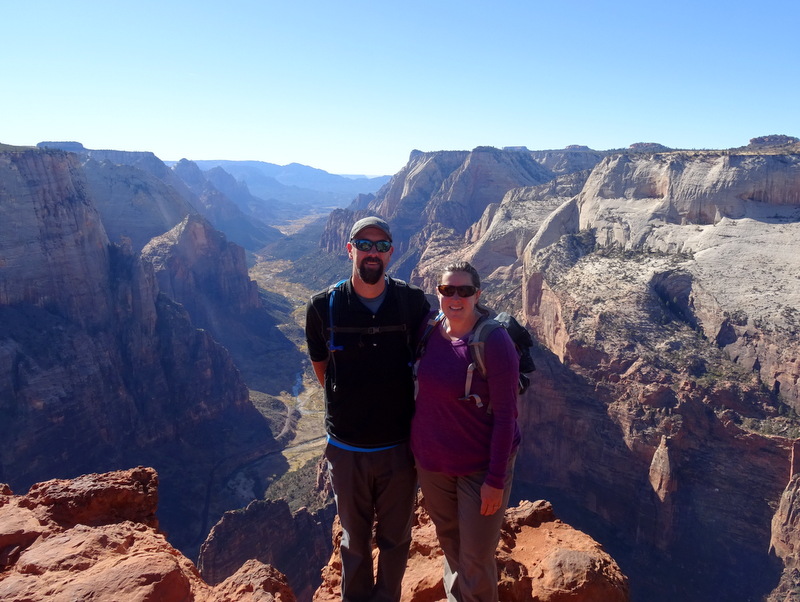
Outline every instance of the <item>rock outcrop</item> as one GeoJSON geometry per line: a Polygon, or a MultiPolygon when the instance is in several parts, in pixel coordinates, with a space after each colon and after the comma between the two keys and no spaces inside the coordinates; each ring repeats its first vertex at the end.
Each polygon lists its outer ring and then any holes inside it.
{"type": "Polygon", "coordinates": [[[159,530],[156,515],[158,496],[158,476],[152,468],[138,468],[109,473],[84,475],[72,480],[54,480],[35,484],[26,495],[14,495],[8,486],[0,485],[0,599],[9,602],[33,602],[59,600],[93,600],[99,602],[117,602],[121,600],[157,600],[161,602],[220,602],[234,600],[243,602],[270,601],[293,602],[295,598],[283,575],[271,567],[253,560],[247,563],[228,579],[214,587],[204,582],[191,561],[170,545],[159,530]]]}
{"type": "MultiPolygon", "coordinates": [[[[266,554],[298,571],[318,571],[332,551],[330,545],[314,552],[315,541],[296,542],[302,529],[290,534],[292,519],[284,502],[253,503],[240,515],[227,514],[203,548],[229,557],[234,548],[248,560],[224,568],[217,557],[215,567],[205,566],[202,577],[191,561],[167,542],[156,517],[159,481],[153,468],[140,467],[104,474],[87,474],[71,480],[55,480],[34,484],[26,495],[15,495],[7,485],[0,485],[0,598],[9,602],[85,599],[113,602],[120,600],[156,600],[163,602],[283,601],[310,599],[314,590],[296,595],[282,572],[261,558],[266,554]],[[249,530],[263,520],[264,524],[256,534],[249,530]]],[[[591,538],[556,519],[549,502],[531,502],[507,510],[497,554],[500,599],[506,601],[538,600],[542,602],[579,601],[628,602],[628,581],[614,560],[591,538]]],[[[432,524],[421,506],[417,509],[409,567],[404,583],[404,600],[417,602],[438,600],[443,597],[441,555],[432,524]]],[[[314,595],[314,601],[339,600],[338,547],[322,572],[324,581],[314,595]]],[[[337,547],[341,537],[340,528],[332,537],[337,547]]],[[[330,529],[324,535],[331,541],[330,529]]]]}
{"type": "MultiPolygon", "coordinates": [[[[556,519],[551,504],[544,501],[526,502],[507,510],[496,555],[499,598],[502,602],[533,600],[541,602],[627,602],[630,598],[627,578],[614,560],[592,538],[556,519]]],[[[432,602],[444,599],[442,556],[433,524],[425,511],[424,499],[417,509],[412,530],[412,542],[409,560],[403,583],[402,602],[432,602]]],[[[334,550],[329,563],[323,570],[323,582],[314,595],[313,602],[333,602],[340,599],[341,571],[339,552],[341,529],[337,519],[334,529],[334,550]]]]}
{"type": "Polygon", "coordinates": [[[332,503],[313,514],[303,507],[292,514],[284,499],[274,500],[254,500],[243,509],[226,512],[213,528],[201,548],[198,560],[198,567],[204,580],[211,584],[218,584],[237,572],[245,561],[253,559],[274,567],[285,575],[299,601],[310,601],[314,592],[320,584],[320,572],[331,554],[331,528],[336,510],[332,503]]]}

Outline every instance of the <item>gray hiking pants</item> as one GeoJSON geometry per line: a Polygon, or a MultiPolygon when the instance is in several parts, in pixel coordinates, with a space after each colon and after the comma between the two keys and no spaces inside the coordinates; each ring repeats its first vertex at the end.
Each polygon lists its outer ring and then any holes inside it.
{"type": "Polygon", "coordinates": [[[509,499],[515,457],[511,458],[507,472],[502,504],[499,510],[492,515],[486,516],[480,514],[481,501],[480,490],[485,478],[485,472],[474,473],[466,476],[454,476],[417,469],[419,482],[424,498],[425,508],[435,526],[440,545],[444,553],[444,588],[449,602],[498,602],[498,575],[495,555],[505,510],[509,499]]]}
{"type": "Polygon", "coordinates": [[[406,566],[411,539],[411,526],[417,486],[413,457],[407,442],[383,451],[363,452],[345,450],[329,443],[325,451],[339,516],[343,529],[341,548],[342,572],[342,600],[346,602],[396,602],[400,600],[402,581],[406,566]],[[379,551],[377,575],[373,574],[372,546],[373,522],[375,523],[375,539],[379,551]]]}

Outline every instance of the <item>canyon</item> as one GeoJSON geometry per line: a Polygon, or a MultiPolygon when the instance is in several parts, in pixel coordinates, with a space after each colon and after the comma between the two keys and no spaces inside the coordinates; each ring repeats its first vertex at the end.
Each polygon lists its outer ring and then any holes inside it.
{"type": "MultiPolygon", "coordinates": [[[[724,151],[675,151],[618,153],[597,158],[591,169],[565,170],[540,184],[521,184],[498,197],[486,191],[484,210],[459,221],[442,217],[455,213],[427,209],[458,187],[466,166],[502,162],[509,171],[520,166],[519,152],[480,148],[470,153],[419,153],[367,207],[331,213],[327,230],[337,234],[346,223],[372,211],[400,223],[396,271],[431,291],[442,265],[455,258],[468,258],[483,274],[484,298],[490,306],[515,311],[533,331],[538,344],[534,357],[538,369],[520,405],[523,442],[512,497],[550,500],[564,519],[604,542],[631,580],[632,599],[651,600],[759,599],[777,586],[797,590],[796,576],[770,545],[774,527],[792,518],[777,509],[795,474],[798,396],[798,331],[796,319],[800,277],[796,250],[800,226],[798,142],[794,139],[778,149],[757,144],[724,151]]],[[[341,237],[325,240],[330,250],[343,245],[341,237]]]]}
{"type": "MultiPolygon", "coordinates": [[[[254,556],[285,574],[298,599],[311,599],[331,551],[332,509],[291,510],[278,500],[261,500],[267,486],[290,469],[280,452],[292,441],[298,418],[285,400],[306,367],[296,315],[302,304],[286,290],[293,282],[303,291],[348,273],[343,251],[350,224],[363,215],[379,214],[392,224],[396,252],[390,272],[432,291],[442,265],[454,258],[467,259],[480,270],[487,304],[513,312],[534,333],[536,371],[519,407],[523,436],[512,495],[513,506],[545,499],[565,525],[601,544],[626,580],[625,593],[633,601],[790,599],[798,590],[796,440],[799,435],[798,305],[800,293],[800,143],[791,137],[768,137],[734,150],[680,151],[645,144],[607,153],[579,147],[553,151],[481,147],[468,151],[411,152],[408,164],[378,191],[360,196],[297,234],[285,235],[227,198],[212,182],[232,184],[218,170],[212,178],[187,161],[168,168],[149,153],[16,149],[0,152],[0,435],[0,479],[17,492],[44,480],[152,465],[159,474],[159,524],[174,547],[198,562],[206,582],[222,583],[254,556]],[[276,291],[256,284],[250,275],[264,259],[284,265],[276,291]],[[288,547],[257,551],[241,534],[281,530],[288,547]],[[297,568],[296,554],[305,549],[309,565],[297,568]]],[[[507,599],[532,599],[517,591],[507,599]]]]}

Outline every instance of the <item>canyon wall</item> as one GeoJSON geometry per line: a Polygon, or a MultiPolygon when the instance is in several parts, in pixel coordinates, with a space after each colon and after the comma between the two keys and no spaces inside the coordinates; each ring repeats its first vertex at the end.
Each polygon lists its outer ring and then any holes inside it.
{"type": "MultiPolygon", "coordinates": [[[[247,386],[230,353],[206,330],[197,328],[186,308],[159,288],[158,270],[126,244],[110,244],[81,164],[75,155],[59,151],[28,150],[0,153],[0,441],[0,481],[22,490],[39,480],[146,464],[158,468],[162,479],[161,521],[175,546],[194,554],[213,523],[224,510],[242,505],[263,491],[252,491],[242,500],[242,491],[225,485],[239,468],[279,450],[264,417],[250,403],[247,386]]],[[[258,297],[247,281],[245,307],[258,297]]],[[[247,275],[242,256],[234,254],[241,274],[247,275]]],[[[280,469],[277,459],[271,473],[280,469]]],[[[229,276],[228,282],[243,283],[229,276]]]]}
{"type": "MultiPolygon", "coordinates": [[[[792,520],[797,484],[796,440],[800,435],[799,303],[800,150],[759,147],[735,151],[582,153],[503,151],[481,147],[472,151],[413,152],[408,165],[378,192],[330,214],[320,245],[334,255],[342,253],[351,222],[366,214],[380,214],[392,223],[396,249],[391,271],[431,291],[444,262],[465,257],[479,267],[487,304],[516,312],[536,336],[532,386],[519,402],[523,441],[517,464],[514,499],[549,499],[557,515],[603,544],[629,578],[632,600],[776,599],[794,586],[796,530],[792,520]]],[[[271,387],[272,379],[250,381],[258,366],[240,361],[247,354],[279,355],[302,371],[301,354],[284,354],[281,337],[247,339],[248,324],[263,323],[263,300],[246,275],[246,254],[219,234],[169,182],[175,173],[152,179],[104,158],[93,165],[68,152],[39,150],[0,153],[0,438],[0,478],[19,490],[38,480],[143,464],[157,466],[162,482],[161,524],[177,547],[195,552],[216,518],[259,497],[267,475],[251,475],[244,490],[227,483],[280,449],[264,420],[248,401],[248,386],[271,387]],[[137,199],[148,206],[159,227],[127,233],[112,211],[136,208],[137,199]],[[123,173],[139,182],[110,206],[97,174],[123,173]],[[104,222],[120,224],[111,242],[104,222]]],[[[189,165],[181,166],[186,190],[198,173],[189,165]]],[[[140,157],[151,176],[162,168],[149,157],[140,157]]],[[[239,561],[214,557],[228,574],[239,561]]],[[[226,542],[231,530],[219,526],[217,538],[226,542]]],[[[251,506],[253,516],[273,504],[251,506]]]]}
{"type": "MultiPolygon", "coordinates": [[[[536,335],[536,372],[520,406],[524,440],[515,477],[515,496],[551,500],[558,514],[607,545],[630,579],[633,600],[745,599],[765,596],[778,585],[785,563],[768,550],[776,508],[796,468],[792,453],[800,428],[794,412],[800,407],[800,323],[796,320],[799,298],[800,159],[796,149],[759,147],[728,151],[611,152],[537,183],[522,176],[498,199],[488,195],[460,215],[444,207],[466,207],[464,188],[452,185],[452,174],[464,173],[476,152],[419,154],[360,213],[343,211],[329,219],[330,233],[341,232],[347,222],[368,212],[381,215],[404,231],[393,262],[396,273],[431,291],[442,266],[453,258],[467,258],[480,268],[486,303],[516,312],[536,335]]],[[[487,190],[492,171],[473,171],[470,190],[487,190]]],[[[513,166],[519,150],[497,155],[513,166]]]]}
{"type": "Polygon", "coordinates": [[[574,508],[568,519],[582,527],[596,520],[611,529],[611,537],[627,541],[612,550],[632,575],[633,591],[649,590],[648,599],[739,599],[766,594],[778,581],[780,562],[767,552],[774,509],[794,469],[791,452],[798,425],[789,416],[800,404],[797,386],[798,329],[794,317],[800,272],[795,252],[800,216],[800,162],[796,155],[669,154],[609,157],[596,166],[581,191],[545,220],[522,254],[522,307],[527,321],[549,354],[558,386],[546,385],[523,402],[527,436],[521,461],[520,488],[547,488],[550,500],[574,508]],[[647,566],[660,566],[658,578],[647,566]]]}

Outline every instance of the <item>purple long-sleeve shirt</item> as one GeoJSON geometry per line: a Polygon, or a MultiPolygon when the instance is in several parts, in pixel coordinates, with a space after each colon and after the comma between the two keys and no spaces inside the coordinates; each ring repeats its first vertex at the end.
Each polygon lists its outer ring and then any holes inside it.
{"type": "Polygon", "coordinates": [[[485,358],[487,369],[487,380],[474,371],[471,392],[479,395],[484,405],[478,408],[475,403],[458,400],[464,396],[467,368],[472,360],[467,340],[449,341],[444,338],[438,328],[431,334],[418,368],[418,391],[411,433],[411,446],[417,462],[423,469],[455,476],[461,476],[481,471],[488,471],[484,483],[499,489],[503,488],[509,458],[519,443],[520,435],[517,422],[518,356],[513,343],[504,328],[496,328],[485,341],[485,358]]]}

